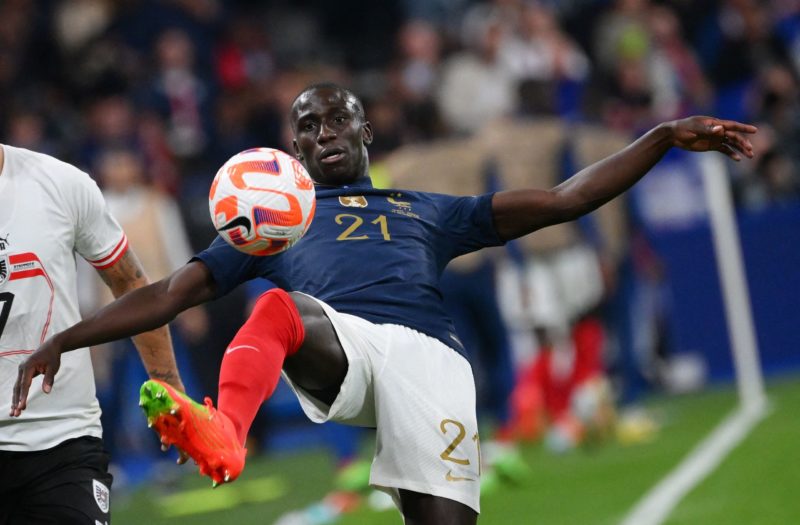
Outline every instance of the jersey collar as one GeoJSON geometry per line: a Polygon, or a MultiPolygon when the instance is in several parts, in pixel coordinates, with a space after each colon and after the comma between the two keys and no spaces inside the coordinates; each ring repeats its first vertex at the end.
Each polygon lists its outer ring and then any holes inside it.
{"type": "Polygon", "coordinates": [[[316,191],[328,191],[345,190],[353,188],[358,188],[373,189],[373,184],[371,178],[367,176],[358,179],[351,184],[343,185],[333,185],[315,184],[316,191]]]}

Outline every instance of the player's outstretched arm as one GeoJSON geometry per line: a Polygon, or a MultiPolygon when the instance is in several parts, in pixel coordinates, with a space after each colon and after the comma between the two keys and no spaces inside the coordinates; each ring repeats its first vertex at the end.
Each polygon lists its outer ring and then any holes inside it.
{"type": "MultiPolygon", "coordinates": [[[[160,327],[133,337],[133,341],[150,378],[162,380],[182,392],[185,391],[176,363],[170,334],[167,324],[160,327]]],[[[118,298],[129,292],[150,284],[149,280],[139,260],[132,250],[128,249],[124,255],[113,266],[97,271],[114,296],[118,298]]]]}
{"type": "Polygon", "coordinates": [[[182,311],[212,299],[215,292],[215,284],[210,272],[202,262],[192,261],[165,279],[126,294],[70,328],[48,339],[19,366],[18,377],[13,389],[10,416],[19,416],[25,408],[29,389],[33,377],[44,373],[43,390],[49,393],[60,365],[60,356],[63,352],[108,342],[158,328],[173,320],[182,311]]]}
{"type": "Polygon", "coordinates": [[[493,211],[496,229],[501,238],[508,240],[527,234],[547,226],[573,220],[596,209],[628,189],[642,177],[673,147],[699,152],[718,151],[739,162],[743,156],[753,158],[752,145],[745,135],[757,132],[755,126],[703,116],[696,116],[665,123],[659,125],[619,152],[589,166],[551,190],[515,190],[496,193],[493,199],[493,211]]]}

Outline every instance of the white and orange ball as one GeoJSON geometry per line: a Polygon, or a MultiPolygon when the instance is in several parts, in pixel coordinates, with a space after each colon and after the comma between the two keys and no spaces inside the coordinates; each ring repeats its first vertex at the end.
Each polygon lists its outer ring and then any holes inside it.
{"type": "Polygon", "coordinates": [[[313,220],[316,202],[313,181],[299,161],[282,151],[270,148],[254,148],[236,154],[221,167],[213,180],[209,195],[209,205],[212,222],[219,235],[233,247],[250,255],[263,256],[277,254],[289,248],[303,236],[313,220]]]}

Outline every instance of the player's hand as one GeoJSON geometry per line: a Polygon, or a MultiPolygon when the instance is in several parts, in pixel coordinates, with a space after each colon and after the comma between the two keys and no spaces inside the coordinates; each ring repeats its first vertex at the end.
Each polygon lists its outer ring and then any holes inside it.
{"type": "Polygon", "coordinates": [[[60,367],[61,349],[52,337],[46,341],[21,364],[18,369],[18,376],[13,389],[11,408],[9,415],[13,417],[18,417],[26,407],[29,390],[33,378],[44,373],[44,379],[42,385],[42,390],[49,394],[52,389],[54,378],[60,367]]]}
{"type": "Polygon", "coordinates": [[[752,145],[745,135],[756,133],[757,127],[729,120],[724,120],[703,116],[695,116],[671,122],[668,125],[673,133],[673,145],[689,151],[701,152],[710,151],[718,151],[725,154],[734,160],[740,161],[743,155],[749,158],[753,158],[753,150],[752,145]]]}

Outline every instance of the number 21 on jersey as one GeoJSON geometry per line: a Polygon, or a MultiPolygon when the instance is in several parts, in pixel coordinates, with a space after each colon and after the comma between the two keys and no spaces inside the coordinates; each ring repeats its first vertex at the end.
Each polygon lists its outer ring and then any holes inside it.
{"type": "MultiPolygon", "coordinates": [[[[337,237],[337,241],[342,241],[365,240],[372,238],[376,238],[377,233],[374,228],[366,225],[364,219],[358,215],[350,214],[339,214],[335,216],[335,221],[338,225],[345,226],[344,231],[337,237]]],[[[391,241],[391,237],[388,226],[388,220],[386,216],[382,214],[368,224],[376,225],[379,229],[380,234],[385,241],[391,241]]]]}

